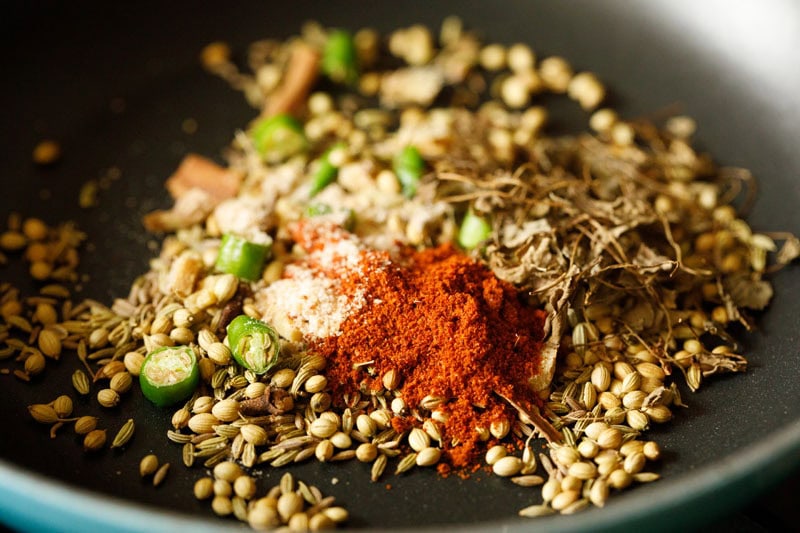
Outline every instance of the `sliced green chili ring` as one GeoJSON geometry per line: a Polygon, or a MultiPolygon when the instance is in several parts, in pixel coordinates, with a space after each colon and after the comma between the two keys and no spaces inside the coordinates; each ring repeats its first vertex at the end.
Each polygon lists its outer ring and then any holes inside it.
{"type": "Polygon", "coordinates": [[[149,353],[142,364],[139,379],[141,389],[145,397],[156,405],[161,407],[173,405],[186,399],[193,394],[199,383],[200,377],[199,366],[194,352],[189,346],[160,347],[149,353]]]}
{"type": "Polygon", "coordinates": [[[330,160],[329,155],[335,150],[344,148],[344,143],[337,143],[324,152],[318,161],[318,165],[312,177],[311,186],[309,196],[313,197],[335,180],[338,174],[339,169],[330,160]]]}
{"type": "Polygon", "coordinates": [[[321,60],[321,70],[328,78],[337,83],[341,83],[352,85],[357,82],[359,74],[358,61],[356,48],[352,37],[348,31],[340,30],[333,30],[329,35],[325,44],[321,60]]]}
{"type": "Polygon", "coordinates": [[[255,243],[230,233],[223,234],[215,266],[220,271],[233,274],[242,279],[254,281],[260,278],[265,262],[271,251],[271,245],[255,243]]]}
{"type": "Polygon", "coordinates": [[[245,315],[240,315],[231,321],[227,327],[228,340],[233,357],[241,366],[252,371],[258,375],[266,373],[269,369],[277,363],[280,353],[280,343],[278,334],[272,327],[261,321],[245,315]]]}
{"type": "Polygon", "coordinates": [[[404,195],[409,198],[413,197],[416,193],[421,178],[425,169],[425,162],[416,147],[409,145],[399,152],[393,159],[393,169],[397,177],[404,195]]]}
{"type": "Polygon", "coordinates": [[[479,244],[487,239],[491,233],[491,227],[487,219],[476,214],[470,208],[467,212],[460,226],[458,236],[458,243],[465,249],[473,249],[479,244]]]}
{"type": "Polygon", "coordinates": [[[250,131],[250,136],[257,151],[269,162],[278,162],[303,151],[309,146],[301,123],[289,114],[283,113],[260,120],[254,124],[250,131]]]}

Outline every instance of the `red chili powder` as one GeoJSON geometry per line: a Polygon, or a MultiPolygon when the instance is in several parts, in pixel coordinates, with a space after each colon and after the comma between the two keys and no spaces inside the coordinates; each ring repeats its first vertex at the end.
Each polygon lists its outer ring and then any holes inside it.
{"type": "MultiPolygon", "coordinates": [[[[342,272],[341,289],[344,294],[366,294],[366,303],[343,322],[340,335],[324,338],[312,347],[328,359],[327,376],[336,393],[359,390],[362,384],[373,389],[382,388],[381,375],[394,368],[400,376],[399,392],[408,407],[417,408],[424,396],[431,395],[447,398],[441,409],[449,418],[443,428],[443,454],[456,469],[478,468],[479,440],[478,427],[489,428],[492,421],[515,421],[518,414],[496,392],[528,407],[538,401],[527,381],[539,373],[544,312],[522,304],[514,286],[500,280],[483,264],[466,256],[449,244],[421,251],[405,250],[399,259],[392,260],[387,252],[361,250],[359,268],[342,272]],[[367,374],[365,365],[353,365],[369,361],[374,369],[374,375],[367,374]]],[[[306,228],[295,235],[306,249],[319,249],[319,242],[309,242],[321,234],[306,228]]],[[[409,416],[394,419],[393,426],[401,429],[420,423],[409,416]]]]}

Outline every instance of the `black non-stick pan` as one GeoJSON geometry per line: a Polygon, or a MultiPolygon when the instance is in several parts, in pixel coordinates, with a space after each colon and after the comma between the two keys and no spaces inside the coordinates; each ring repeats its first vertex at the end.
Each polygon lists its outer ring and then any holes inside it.
{"type": "MultiPolygon", "coordinates": [[[[201,69],[197,52],[211,40],[227,40],[240,57],[251,40],[295,34],[305,19],[353,29],[369,25],[384,31],[419,21],[436,27],[446,15],[456,14],[491,41],[530,43],[540,56],[559,53],[579,68],[593,70],[612,88],[611,101],[625,118],[678,109],[698,119],[698,143],[722,164],[751,168],[761,185],[750,221],[759,230],[800,231],[800,4],[788,1],[647,1],[338,2],[282,1],[201,2],[133,2],[21,2],[3,7],[0,142],[0,219],[13,210],[49,221],[74,220],[90,237],[82,257],[82,295],[106,302],[125,292],[155,250],[153,239],[141,230],[142,214],[169,205],[162,183],[188,151],[219,159],[225,144],[256,114],[239,95],[201,69]],[[122,174],[99,192],[96,208],[78,208],[78,191],[84,182],[106,175],[114,167],[122,174]],[[48,169],[31,163],[32,147],[43,138],[57,139],[63,147],[63,160],[48,169]],[[184,120],[193,118],[199,127],[194,135],[182,131],[184,120]]],[[[800,358],[798,343],[800,274],[794,265],[775,276],[776,297],[768,310],[757,318],[758,330],[742,338],[751,363],[746,374],[713,379],[698,393],[684,395],[691,408],[678,412],[674,421],[651,432],[665,450],[657,469],[664,479],[613,498],[604,509],[532,521],[517,518],[515,511],[536,501],[539,493],[481,473],[468,480],[421,471],[373,485],[363,464],[306,464],[294,470],[351,510],[350,528],[437,528],[445,525],[489,530],[659,528],[702,526],[734,510],[788,474],[800,463],[800,358]]],[[[53,439],[27,415],[26,405],[51,400],[69,388],[74,358],[67,354],[31,384],[0,374],[0,521],[14,528],[34,530],[206,530],[238,526],[235,521],[219,519],[191,496],[191,483],[201,472],[180,466],[180,447],[166,442],[169,414],[152,406],[135,390],[120,410],[103,413],[106,428],[118,428],[132,413],[139,429],[128,448],[87,456],[70,430],[53,439]],[[139,478],[138,460],[151,451],[174,466],[161,488],[139,478]]],[[[36,287],[24,278],[22,266],[13,258],[0,274],[31,293],[36,287]]],[[[282,471],[265,470],[258,478],[262,488],[276,483],[282,471]]],[[[93,413],[94,402],[78,400],[77,409],[93,413]]]]}

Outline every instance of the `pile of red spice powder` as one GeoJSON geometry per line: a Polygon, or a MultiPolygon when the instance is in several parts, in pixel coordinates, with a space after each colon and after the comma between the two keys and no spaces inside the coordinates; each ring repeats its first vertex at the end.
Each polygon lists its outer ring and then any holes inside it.
{"type": "MultiPolygon", "coordinates": [[[[366,303],[343,322],[340,335],[328,337],[314,343],[313,349],[328,359],[326,373],[335,393],[354,392],[364,386],[374,389],[382,388],[381,375],[393,368],[400,377],[399,393],[408,407],[416,408],[425,396],[432,395],[447,399],[440,408],[449,417],[443,428],[443,452],[450,465],[463,471],[479,468],[480,437],[475,428],[489,428],[492,422],[504,420],[513,424],[518,414],[498,393],[527,408],[538,401],[527,381],[539,373],[544,312],[525,305],[512,285],[500,280],[483,264],[466,256],[450,244],[420,251],[406,249],[397,257],[373,250],[360,250],[359,268],[340,272],[342,294],[364,294],[366,303]],[[370,362],[374,370],[371,376],[360,363],[370,362]]],[[[321,249],[320,233],[306,229],[294,235],[305,249],[321,249]]],[[[393,424],[398,431],[420,423],[414,417],[395,417],[393,424]]],[[[324,236],[329,243],[338,233],[327,231],[324,236]]]]}

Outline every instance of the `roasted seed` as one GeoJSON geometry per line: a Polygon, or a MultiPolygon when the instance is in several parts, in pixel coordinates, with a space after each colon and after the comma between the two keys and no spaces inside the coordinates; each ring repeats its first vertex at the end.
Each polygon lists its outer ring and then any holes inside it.
{"type": "Polygon", "coordinates": [[[485,455],[485,461],[489,466],[493,466],[498,460],[508,455],[505,447],[501,445],[496,445],[488,449],[485,455]]]}
{"type": "Polygon", "coordinates": [[[113,440],[110,448],[119,448],[127,444],[133,436],[135,428],[135,424],[133,419],[128,419],[119,431],[113,440]]]}
{"type": "Polygon", "coordinates": [[[215,479],[213,483],[213,493],[215,496],[230,497],[233,493],[233,489],[231,484],[229,481],[222,479],[215,479]]]}
{"type": "Polygon", "coordinates": [[[643,445],[642,451],[646,458],[650,460],[658,460],[661,455],[661,451],[659,446],[656,442],[652,441],[648,441],[643,445]]]}
{"type": "Polygon", "coordinates": [[[129,352],[124,355],[123,359],[123,363],[127,371],[133,376],[139,376],[143,362],[145,357],[141,354],[137,352],[129,352]]]}
{"type": "Polygon", "coordinates": [[[551,505],[554,510],[559,511],[563,510],[576,501],[577,501],[580,496],[580,492],[576,490],[569,490],[560,492],[554,496],[551,502],[551,505]]]}
{"type": "Polygon", "coordinates": [[[209,396],[201,396],[196,398],[192,404],[192,413],[197,414],[206,413],[210,413],[213,407],[215,402],[213,398],[209,396]]]}
{"type": "Polygon", "coordinates": [[[604,449],[618,449],[622,443],[622,433],[616,428],[607,427],[597,436],[596,440],[599,446],[604,449]]]}
{"type": "Polygon", "coordinates": [[[590,459],[595,457],[599,451],[599,445],[595,442],[588,439],[584,439],[577,445],[577,450],[582,457],[590,459]]]}
{"type": "Polygon", "coordinates": [[[546,505],[531,505],[533,506],[526,507],[522,509],[518,512],[519,516],[523,517],[534,518],[544,516],[551,515],[555,512],[550,506],[546,505]]]}
{"type": "Polygon", "coordinates": [[[581,498],[563,508],[560,512],[564,515],[574,514],[584,509],[589,505],[589,501],[585,498],[581,498]]]}
{"type": "Polygon", "coordinates": [[[669,407],[665,405],[653,405],[644,409],[644,412],[651,421],[658,423],[664,423],[672,419],[672,413],[669,407]]]}
{"type": "Polygon", "coordinates": [[[119,394],[123,394],[127,393],[130,389],[132,385],[132,376],[128,371],[124,371],[115,374],[111,379],[109,384],[109,388],[113,390],[119,394]]]}
{"type": "Polygon", "coordinates": [[[231,360],[231,351],[226,345],[220,342],[214,342],[208,346],[207,355],[216,364],[222,366],[229,364],[231,360]]]}
{"type": "Polygon", "coordinates": [[[55,332],[48,329],[44,329],[39,333],[38,340],[38,346],[42,353],[47,356],[56,359],[60,356],[62,348],[62,343],[60,337],[55,332]]]}
{"type": "Polygon", "coordinates": [[[568,474],[580,480],[586,480],[591,479],[597,476],[597,468],[593,463],[586,461],[578,461],[569,466],[568,474]]]}
{"type": "Polygon", "coordinates": [[[36,421],[43,424],[50,424],[58,422],[59,417],[55,410],[52,406],[45,404],[36,404],[28,406],[29,413],[36,421]]]}
{"type": "Polygon", "coordinates": [[[91,416],[82,416],[75,421],[74,428],[75,433],[80,435],[84,435],[96,429],[98,420],[97,417],[91,416]]]}
{"type": "Polygon", "coordinates": [[[188,421],[188,427],[194,432],[198,434],[209,433],[213,433],[213,427],[220,422],[212,413],[208,412],[206,413],[201,413],[193,415],[188,421]]]}
{"type": "Polygon", "coordinates": [[[616,489],[621,490],[628,487],[633,482],[633,477],[627,472],[621,468],[617,468],[611,472],[608,476],[608,482],[610,486],[616,489]]]}
{"type": "Polygon", "coordinates": [[[337,506],[324,508],[321,512],[327,516],[331,520],[336,523],[342,523],[347,521],[349,517],[349,513],[345,508],[337,506]]]}
{"type": "Polygon", "coordinates": [[[418,452],[430,446],[430,438],[427,433],[423,430],[419,428],[412,428],[408,436],[408,441],[409,445],[414,451],[418,452]]]}
{"type": "Polygon", "coordinates": [[[248,512],[248,524],[254,529],[259,531],[268,530],[277,527],[280,523],[277,511],[273,508],[265,506],[256,506],[248,512]]]}
{"type": "Polygon", "coordinates": [[[640,483],[647,483],[655,481],[660,479],[660,475],[656,473],[650,472],[640,472],[633,475],[633,480],[640,483]]]}
{"type": "Polygon", "coordinates": [[[429,446],[418,451],[416,459],[416,465],[423,467],[432,466],[438,463],[441,457],[441,450],[438,448],[429,446]]]}
{"type": "Polygon", "coordinates": [[[592,484],[589,493],[589,499],[594,506],[603,507],[609,495],[609,486],[606,480],[602,479],[596,479],[592,484]]]}
{"type": "Polygon", "coordinates": [[[495,474],[502,477],[508,477],[513,476],[519,473],[523,466],[522,462],[518,457],[512,456],[506,456],[499,459],[492,465],[492,469],[495,474]]]}
{"type": "Polygon", "coordinates": [[[305,382],[304,385],[305,391],[311,394],[322,392],[327,386],[328,381],[326,377],[320,374],[309,377],[305,382]]]}
{"type": "Polygon", "coordinates": [[[195,455],[195,447],[193,443],[188,442],[183,445],[182,450],[182,461],[184,465],[188,468],[192,467],[194,463],[195,455]]]}
{"type": "Polygon", "coordinates": [[[250,500],[255,495],[257,488],[255,481],[251,476],[243,475],[236,478],[233,484],[233,492],[239,497],[246,500],[250,500]]]}
{"type": "Polygon", "coordinates": [[[545,479],[540,476],[536,475],[523,475],[521,476],[516,476],[511,478],[511,481],[517,485],[525,487],[539,486],[543,484],[545,479]]]}
{"type": "Polygon", "coordinates": [[[246,442],[255,445],[253,446],[258,446],[266,444],[268,440],[268,434],[266,430],[260,426],[253,424],[246,424],[239,429],[246,442]]]}
{"type": "Polygon", "coordinates": [[[212,501],[211,505],[213,512],[219,516],[227,516],[233,513],[233,507],[230,498],[223,496],[215,496],[212,501]]]}
{"type": "Polygon", "coordinates": [[[560,464],[566,467],[570,466],[581,458],[580,454],[575,447],[564,445],[555,449],[553,459],[560,464]]]}
{"type": "Polygon", "coordinates": [[[309,426],[308,430],[311,435],[320,438],[330,438],[338,429],[338,424],[327,418],[320,417],[312,422],[309,426]]]}
{"type": "Polygon", "coordinates": [[[201,500],[205,500],[209,498],[213,495],[213,488],[214,482],[212,478],[208,477],[203,477],[196,481],[193,487],[193,492],[196,499],[201,500]]]}
{"type": "Polygon", "coordinates": [[[97,400],[99,404],[103,407],[107,408],[111,408],[115,407],[119,404],[120,400],[119,394],[115,391],[111,389],[101,389],[97,395],[97,400]]]}
{"type": "Polygon", "coordinates": [[[558,479],[551,477],[546,481],[542,487],[542,497],[545,502],[551,502],[556,495],[561,491],[561,485],[558,479]]]}
{"type": "Polygon", "coordinates": [[[95,429],[86,434],[84,438],[83,445],[84,451],[90,452],[99,450],[105,445],[107,437],[106,430],[95,429]]]}
{"type": "Polygon", "coordinates": [[[140,462],[139,468],[139,472],[141,477],[145,477],[153,474],[157,471],[159,463],[157,456],[153,454],[149,454],[144,456],[140,462]]]}
{"type": "Polygon", "coordinates": [[[384,471],[388,462],[387,456],[383,454],[379,454],[372,466],[371,471],[371,479],[374,483],[380,478],[384,471]]]}
{"type": "Polygon", "coordinates": [[[504,420],[496,420],[491,422],[489,428],[491,435],[497,439],[501,439],[505,438],[508,434],[511,428],[511,424],[508,420],[502,419],[504,420]]]}
{"type": "Polygon", "coordinates": [[[162,484],[168,472],[171,463],[165,463],[161,465],[155,473],[153,477],[152,483],[154,487],[156,487],[162,484]]]}
{"type": "Polygon", "coordinates": [[[641,411],[635,410],[629,410],[626,414],[626,421],[628,425],[633,429],[638,431],[642,431],[647,429],[649,425],[649,419],[648,415],[641,411]]]}
{"type": "Polygon", "coordinates": [[[213,405],[211,413],[223,422],[233,422],[239,418],[239,402],[232,399],[225,399],[213,405]]]}
{"type": "Polygon", "coordinates": [[[244,473],[237,463],[230,461],[225,461],[216,465],[213,470],[214,477],[231,483],[244,473]]]}
{"type": "Polygon", "coordinates": [[[276,508],[280,516],[284,521],[288,521],[291,516],[301,511],[303,507],[303,500],[301,496],[294,492],[290,492],[279,495],[276,508]]]}
{"type": "Polygon", "coordinates": [[[65,395],[61,395],[53,402],[52,406],[59,418],[64,418],[68,417],[72,414],[73,408],[73,404],[72,400],[69,396],[65,395]]]}

